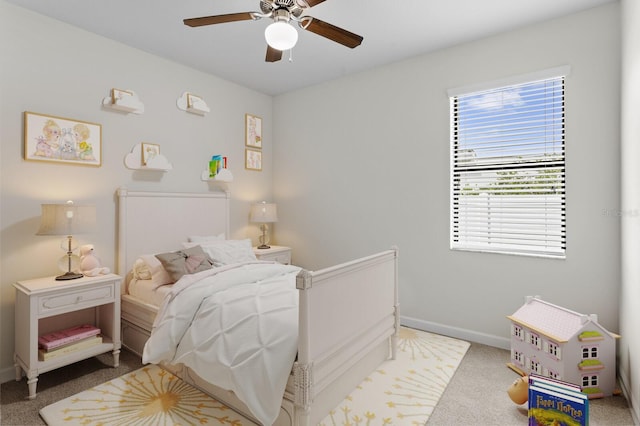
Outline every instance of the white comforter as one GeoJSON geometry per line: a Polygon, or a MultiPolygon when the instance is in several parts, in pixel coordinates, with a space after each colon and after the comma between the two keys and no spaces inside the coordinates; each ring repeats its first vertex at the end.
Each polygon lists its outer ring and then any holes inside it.
{"type": "Polygon", "coordinates": [[[155,320],[151,336],[144,348],[143,363],[182,363],[190,367],[202,378],[222,388],[231,390],[242,400],[261,423],[271,425],[278,416],[286,384],[296,355],[298,328],[298,295],[295,285],[295,277],[300,268],[281,264],[260,262],[226,266],[182,277],[164,301],[155,320]]]}

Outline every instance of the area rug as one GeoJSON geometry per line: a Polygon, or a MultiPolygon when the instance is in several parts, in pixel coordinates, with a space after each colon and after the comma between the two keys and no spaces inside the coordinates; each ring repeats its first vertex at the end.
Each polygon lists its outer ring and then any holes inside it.
{"type": "Polygon", "coordinates": [[[166,371],[155,365],[149,365],[48,406],[40,410],[40,415],[48,425],[125,426],[217,425],[230,425],[234,426],[255,425],[242,416],[166,371]]]}
{"type": "Polygon", "coordinates": [[[321,422],[319,426],[381,426],[393,425],[402,426],[425,425],[449,382],[470,346],[468,342],[409,328],[401,327],[398,342],[397,359],[386,361],[366,379],[334,410],[321,422]]]}
{"type": "MultiPolygon", "coordinates": [[[[401,327],[398,342],[397,358],[386,362],[373,372],[334,410],[321,422],[318,426],[385,426],[389,425],[408,426],[425,424],[469,347],[469,343],[451,338],[408,328],[401,327]]],[[[247,426],[255,424],[166,371],[154,365],[150,365],[43,408],[39,413],[49,426],[74,425],[96,426],[217,425],[247,426]]]]}

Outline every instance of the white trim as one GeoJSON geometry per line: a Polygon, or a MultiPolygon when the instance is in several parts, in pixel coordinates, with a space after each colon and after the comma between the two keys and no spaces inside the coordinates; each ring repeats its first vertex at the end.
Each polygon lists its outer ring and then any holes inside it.
{"type": "Polygon", "coordinates": [[[498,336],[478,332],[474,331],[418,319],[404,316],[401,316],[401,324],[408,327],[455,338],[463,340],[482,344],[506,350],[510,350],[510,339],[498,336]]]}
{"type": "Polygon", "coordinates": [[[448,97],[453,97],[471,93],[489,90],[507,86],[515,85],[558,77],[567,77],[570,73],[571,68],[568,64],[563,66],[556,67],[525,74],[506,77],[500,79],[453,88],[447,90],[448,97]]]}

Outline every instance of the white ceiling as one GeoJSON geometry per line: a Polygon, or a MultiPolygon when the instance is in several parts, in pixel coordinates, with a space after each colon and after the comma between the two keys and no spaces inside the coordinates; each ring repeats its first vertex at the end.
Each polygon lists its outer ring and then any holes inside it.
{"type": "Polygon", "coordinates": [[[353,50],[307,31],[299,30],[299,40],[292,52],[292,62],[286,51],[281,61],[273,63],[264,62],[266,47],[263,31],[272,20],[244,21],[193,28],[185,26],[182,19],[238,12],[260,11],[258,0],[5,0],[106,37],[267,94],[275,95],[428,52],[509,30],[521,26],[573,13],[616,0],[327,0],[309,10],[306,14],[363,36],[364,42],[353,50]]]}

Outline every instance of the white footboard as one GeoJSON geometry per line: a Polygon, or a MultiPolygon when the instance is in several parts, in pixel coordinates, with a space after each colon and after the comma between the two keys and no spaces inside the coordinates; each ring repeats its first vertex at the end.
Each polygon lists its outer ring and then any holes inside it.
{"type": "Polygon", "coordinates": [[[395,356],[395,338],[399,325],[397,274],[398,250],[392,249],[377,254],[314,272],[302,270],[297,277],[297,287],[300,291],[298,359],[294,367],[295,384],[296,424],[305,425],[315,425],[332,409],[338,405],[367,375],[386,359],[395,356]]]}

